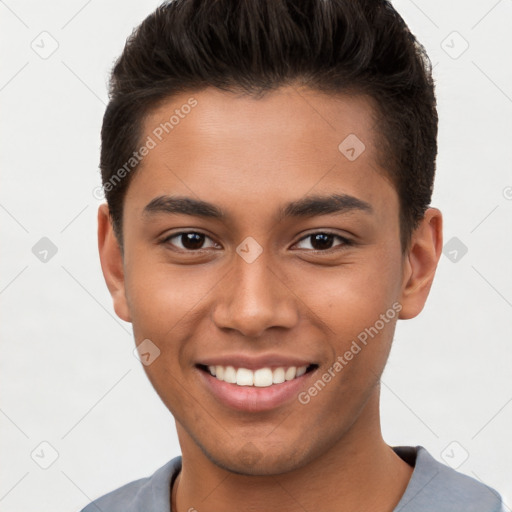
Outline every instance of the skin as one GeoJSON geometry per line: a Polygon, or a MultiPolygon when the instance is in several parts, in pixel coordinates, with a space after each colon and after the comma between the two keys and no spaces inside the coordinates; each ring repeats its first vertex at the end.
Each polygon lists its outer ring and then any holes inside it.
{"type": "Polygon", "coordinates": [[[401,306],[400,319],[412,318],[421,312],[430,289],[442,247],[442,217],[438,209],[429,207],[404,254],[400,245],[399,206],[397,192],[378,163],[371,103],[362,96],[334,96],[289,86],[257,98],[207,88],[197,93],[181,94],[161,105],[146,118],[144,139],[193,95],[198,104],[143,160],[127,190],[123,216],[124,256],[113,233],[106,203],[98,208],[98,240],[102,268],[118,317],[132,323],[136,344],[149,338],[162,352],[145,370],[156,391],[175,418],[184,463],[175,490],[175,510],[182,512],[193,508],[201,512],[314,510],[319,512],[353,510],[392,511],[405,490],[413,470],[382,439],[379,416],[379,381],[391,347],[397,315],[306,405],[294,400],[267,412],[239,412],[214,399],[198,376],[197,360],[217,355],[277,353],[313,361],[319,366],[308,378],[306,390],[348,349],[359,333],[371,326],[397,301],[401,306]],[[280,206],[309,195],[347,194],[371,205],[372,212],[356,210],[299,218],[275,219],[280,206]],[[230,215],[224,220],[161,212],[149,216],[142,214],[146,204],[163,194],[185,196],[211,202],[230,215]],[[355,161],[349,161],[337,147],[350,134],[356,134],[367,148],[355,161]],[[255,239],[263,251],[256,260],[248,264],[235,250],[247,236],[255,239]],[[183,231],[204,233],[203,250],[183,248],[183,237],[165,238],[183,231]],[[323,250],[309,235],[320,232],[336,234],[323,250]],[[348,246],[338,235],[352,241],[348,246]]]}

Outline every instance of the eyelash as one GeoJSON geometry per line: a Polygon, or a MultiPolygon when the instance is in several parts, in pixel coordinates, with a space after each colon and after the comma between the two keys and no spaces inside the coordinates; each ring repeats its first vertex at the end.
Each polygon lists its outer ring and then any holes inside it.
{"type": "MultiPolygon", "coordinates": [[[[320,234],[333,236],[343,243],[325,250],[319,249],[305,249],[309,252],[318,253],[327,253],[334,250],[339,246],[341,250],[345,247],[354,245],[353,241],[335,233],[320,230],[307,234],[297,241],[294,245],[314,236],[320,234]]],[[[161,241],[162,244],[169,244],[171,239],[188,234],[196,234],[203,235],[211,240],[209,236],[199,231],[182,231],[168,236],[161,241]]],[[[189,253],[198,253],[210,248],[190,249],[185,249],[177,248],[178,251],[189,253]]]]}

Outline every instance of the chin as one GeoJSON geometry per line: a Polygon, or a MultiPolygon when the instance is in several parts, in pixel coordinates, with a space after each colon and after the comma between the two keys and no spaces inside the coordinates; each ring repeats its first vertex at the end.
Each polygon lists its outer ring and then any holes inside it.
{"type": "Polygon", "coordinates": [[[261,450],[251,442],[247,442],[242,448],[229,450],[221,454],[203,451],[212,463],[232,473],[249,476],[275,476],[287,473],[300,468],[308,463],[310,459],[302,448],[299,453],[293,446],[286,447],[282,446],[280,450],[270,446],[266,446],[261,450]]]}

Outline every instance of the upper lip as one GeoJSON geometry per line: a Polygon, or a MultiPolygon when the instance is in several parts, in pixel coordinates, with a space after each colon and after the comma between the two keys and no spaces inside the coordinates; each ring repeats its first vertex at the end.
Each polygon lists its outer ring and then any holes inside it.
{"type": "Polygon", "coordinates": [[[269,367],[272,368],[285,367],[297,367],[308,366],[315,363],[311,360],[307,360],[295,357],[276,354],[269,354],[258,356],[250,356],[242,354],[232,354],[234,355],[217,356],[209,358],[205,358],[197,362],[198,365],[211,366],[232,366],[236,368],[244,368],[252,370],[269,367]]]}

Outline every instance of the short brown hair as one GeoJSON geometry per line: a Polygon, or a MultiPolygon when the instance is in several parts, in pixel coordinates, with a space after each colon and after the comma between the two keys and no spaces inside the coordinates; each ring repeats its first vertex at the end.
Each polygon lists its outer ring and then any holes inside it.
{"type": "Polygon", "coordinates": [[[438,120],[430,60],[423,49],[389,1],[379,0],[174,0],[162,4],[133,31],[112,71],[109,94],[110,100],[103,119],[100,167],[103,185],[115,233],[122,249],[122,217],[124,196],[136,167],[113,186],[105,187],[141,144],[143,118],[160,102],[178,93],[202,89],[211,86],[228,91],[243,91],[256,96],[296,81],[314,90],[335,94],[353,91],[369,96],[377,111],[383,165],[399,195],[401,239],[403,251],[408,246],[410,236],[430,203],[435,172],[438,120]]]}

